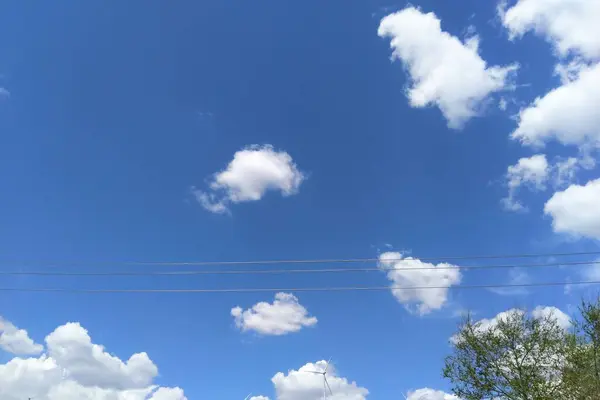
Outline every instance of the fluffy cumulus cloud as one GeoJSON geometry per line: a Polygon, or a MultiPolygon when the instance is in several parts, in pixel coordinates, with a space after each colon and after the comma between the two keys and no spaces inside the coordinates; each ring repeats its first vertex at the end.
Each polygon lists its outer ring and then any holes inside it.
{"type": "Polygon", "coordinates": [[[158,373],[157,368],[146,353],[137,353],[133,355],[125,362],[107,353],[101,345],[92,343],[91,338],[86,330],[77,323],[68,323],[59,327],[46,337],[48,355],[54,359],[59,365],[69,365],[69,376],[76,381],[86,386],[94,385],[98,387],[123,389],[130,388],[143,388],[149,386],[153,379],[158,373]]]}
{"type": "Polygon", "coordinates": [[[589,59],[600,59],[600,26],[598,22],[600,18],[600,2],[593,0],[519,0],[509,7],[508,2],[503,2],[499,8],[501,18],[504,25],[509,31],[512,38],[519,37],[530,31],[545,38],[554,46],[558,54],[562,57],[573,54],[589,59]]]}
{"type": "Polygon", "coordinates": [[[590,67],[582,68],[574,79],[538,98],[529,106],[521,110],[518,116],[518,125],[511,138],[518,140],[526,145],[540,146],[552,140],[556,140],[565,145],[593,148],[600,146],[600,115],[597,111],[600,100],[600,63],[590,67]]]}
{"type": "Polygon", "coordinates": [[[284,335],[290,333],[297,332],[303,328],[313,326],[317,324],[317,318],[309,315],[307,309],[299,303],[297,298],[293,295],[288,293],[276,293],[274,303],[260,302],[251,307],[250,309],[244,310],[240,307],[234,307],[231,311],[231,315],[234,317],[236,326],[243,331],[254,331],[260,334],[267,335],[284,335]]]}
{"type": "Polygon", "coordinates": [[[541,190],[545,189],[545,184],[548,178],[550,171],[548,162],[545,155],[540,154],[527,158],[521,158],[515,165],[509,166],[506,176],[508,191],[508,196],[502,201],[505,208],[512,211],[524,210],[524,207],[515,197],[518,190],[522,185],[526,185],[535,190],[541,190]]]}
{"type": "Polygon", "coordinates": [[[77,323],[69,323],[58,327],[46,337],[46,351],[37,358],[27,358],[15,357],[4,364],[0,364],[0,398],[4,400],[20,400],[27,397],[43,400],[186,400],[184,393],[180,388],[159,387],[152,382],[158,374],[157,366],[143,353],[135,353],[126,362],[106,352],[102,346],[93,343],[87,331],[77,323]]]}
{"type": "Polygon", "coordinates": [[[377,35],[390,39],[394,58],[402,61],[411,79],[411,85],[406,94],[412,107],[438,106],[452,128],[459,128],[469,119],[479,114],[492,93],[508,89],[514,86],[509,82],[518,65],[500,66],[488,66],[478,53],[479,40],[477,36],[472,36],[463,41],[442,30],[440,21],[434,13],[424,13],[412,6],[389,15],[381,20],[377,35]]]}
{"type": "MultiPolygon", "coordinates": [[[[571,326],[571,322],[570,317],[558,308],[549,306],[538,306],[531,312],[531,316],[539,319],[551,317],[556,320],[559,326],[566,330],[571,326]]],[[[477,322],[479,331],[486,331],[495,328],[501,320],[505,320],[514,313],[522,313],[523,311],[519,309],[511,309],[506,311],[498,313],[496,316],[490,319],[482,319],[477,322]]],[[[456,340],[455,335],[450,340],[456,340]]]]}
{"type": "Polygon", "coordinates": [[[406,395],[407,400],[461,400],[457,396],[443,392],[443,391],[434,390],[429,388],[423,388],[412,392],[409,392],[407,396],[406,395]]]}
{"type": "Polygon", "coordinates": [[[508,195],[502,199],[502,204],[506,210],[513,211],[525,211],[527,209],[517,197],[519,190],[524,187],[534,191],[542,191],[546,189],[548,182],[556,189],[563,188],[574,182],[578,171],[582,169],[593,169],[596,161],[585,154],[579,157],[557,158],[551,165],[544,154],[538,154],[530,157],[526,157],[519,159],[517,163],[508,167],[505,178],[508,189],[508,195]]]}
{"type": "Polygon", "coordinates": [[[590,181],[584,185],[572,185],[563,191],[555,193],[546,203],[543,211],[552,218],[552,224],[555,232],[568,234],[592,238],[600,240],[600,179],[590,181]]]}
{"type": "MultiPolygon", "coordinates": [[[[534,100],[531,104],[521,109],[517,116],[517,126],[510,136],[528,146],[541,147],[550,142],[578,148],[581,157],[571,157],[560,160],[551,168],[553,186],[558,190],[570,184],[566,189],[555,193],[545,205],[544,212],[552,218],[554,231],[600,239],[600,212],[597,205],[600,200],[600,183],[592,180],[585,185],[575,184],[577,172],[582,169],[594,169],[596,162],[594,157],[600,147],[600,115],[597,111],[600,100],[600,24],[600,2],[587,0],[516,0],[503,2],[498,8],[500,17],[511,38],[516,39],[529,32],[543,38],[553,46],[558,61],[554,73],[560,77],[561,85],[534,100]]],[[[519,209],[523,207],[510,192],[504,202],[508,209],[519,209]]]]}
{"type": "Polygon", "coordinates": [[[392,283],[391,291],[398,301],[406,306],[409,311],[423,315],[442,308],[447,303],[449,288],[460,283],[461,279],[461,273],[458,266],[445,263],[435,265],[410,257],[404,258],[400,252],[387,252],[380,255],[379,260],[379,267],[386,272],[388,278],[392,283]]]}
{"type": "Polygon", "coordinates": [[[235,153],[233,159],[224,170],[214,174],[209,184],[209,190],[205,191],[193,188],[193,193],[200,204],[206,209],[215,213],[223,213],[227,212],[231,203],[236,203],[261,200],[267,191],[278,191],[284,196],[296,194],[301,184],[305,179],[305,175],[299,170],[289,154],[283,151],[277,151],[270,145],[259,146],[252,145],[235,153]]]}
{"type": "MultiPolygon", "coordinates": [[[[276,373],[271,380],[275,388],[276,396],[276,400],[319,400],[323,399],[324,389],[324,379],[322,374],[317,374],[310,372],[325,372],[327,365],[327,361],[319,361],[315,363],[308,363],[297,370],[291,370],[286,373],[280,372],[276,373]]],[[[362,400],[366,399],[369,393],[366,388],[358,386],[356,382],[350,381],[346,378],[338,376],[333,365],[330,364],[326,371],[326,378],[332,391],[327,393],[326,400],[362,400]]]]}
{"type": "Polygon", "coordinates": [[[17,328],[14,324],[4,319],[0,315],[0,349],[16,355],[35,355],[41,353],[43,350],[43,346],[34,342],[29,336],[26,330],[17,328]]]}
{"type": "Polygon", "coordinates": [[[534,318],[539,319],[551,318],[557,321],[558,325],[565,330],[567,330],[572,326],[571,318],[561,310],[555,307],[549,306],[537,306],[531,313],[534,318]]]}
{"type": "Polygon", "coordinates": [[[595,147],[600,144],[600,116],[596,111],[600,98],[600,55],[600,26],[597,22],[600,18],[600,5],[599,1],[581,0],[520,0],[510,6],[505,2],[499,8],[500,16],[512,39],[523,36],[526,32],[532,32],[546,39],[555,49],[560,61],[556,68],[556,73],[561,77],[562,85],[535,100],[531,105],[521,110],[518,116],[518,126],[511,136],[527,145],[539,146],[551,140],[556,140],[565,145],[595,147]]]}

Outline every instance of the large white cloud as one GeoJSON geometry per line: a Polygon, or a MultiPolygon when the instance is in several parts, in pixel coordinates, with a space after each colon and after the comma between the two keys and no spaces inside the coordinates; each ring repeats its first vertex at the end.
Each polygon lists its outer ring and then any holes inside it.
{"type": "MultiPolygon", "coordinates": [[[[552,306],[538,306],[531,311],[531,316],[536,319],[551,318],[557,321],[558,326],[567,331],[572,325],[570,317],[560,309],[552,306]]],[[[475,322],[478,332],[485,332],[494,329],[501,321],[505,321],[512,315],[516,313],[521,314],[525,313],[522,309],[513,308],[499,313],[492,318],[484,318],[475,322]]],[[[459,336],[454,335],[449,338],[451,343],[455,343],[459,340],[459,336]]]]}
{"type": "Polygon", "coordinates": [[[531,105],[521,110],[518,116],[518,126],[511,136],[526,145],[540,146],[552,140],[556,140],[565,145],[572,145],[582,147],[600,147],[600,113],[598,113],[598,104],[600,104],[600,63],[588,68],[582,68],[574,79],[569,81],[534,101],[531,105]]]}
{"type": "Polygon", "coordinates": [[[68,365],[69,377],[85,386],[93,385],[105,388],[113,388],[122,389],[147,387],[158,374],[158,370],[155,364],[151,361],[146,353],[135,353],[125,362],[107,353],[101,345],[93,344],[87,331],[77,323],[68,323],[59,327],[46,337],[48,354],[60,365],[68,365]]]}
{"type": "Polygon", "coordinates": [[[29,336],[26,330],[17,328],[14,324],[4,319],[0,315],[0,349],[13,354],[20,355],[33,355],[41,353],[43,350],[43,346],[34,342],[29,336]]]}
{"type": "Polygon", "coordinates": [[[513,211],[523,210],[525,208],[515,197],[520,186],[526,185],[535,190],[541,190],[545,189],[545,184],[548,178],[550,171],[549,165],[545,155],[540,154],[525,158],[521,158],[515,165],[509,166],[506,175],[508,190],[508,196],[503,199],[503,204],[506,209],[513,211]]]}
{"type": "Polygon", "coordinates": [[[269,190],[278,191],[284,196],[294,195],[306,177],[297,167],[288,153],[283,151],[277,151],[270,145],[259,146],[251,145],[235,153],[233,159],[224,170],[216,173],[211,180],[209,192],[193,188],[193,192],[197,199],[203,207],[212,212],[219,213],[227,212],[230,203],[236,203],[260,200],[269,190]]]}
{"type": "MultiPolygon", "coordinates": [[[[600,114],[597,110],[600,103],[600,8],[600,2],[593,0],[518,0],[510,5],[505,1],[498,7],[500,16],[512,39],[531,32],[546,39],[554,48],[559,59],[555,72],[561,79],[561,85],[536,99],[528,106],[520,110],[517,119],[518,124],[511,137],[525,145],[541,147],[552,140],[566,146],[576,146],[582,155],[579,159],[569,158],[558,162],[554,168],[554,183],[557,188],[573,182],[579,169],[592,169],[595,165],[594,153],[600,148],[600,114]]],[[[593,207],[598,199],[593,186],[589,184],[584,187],[573,185],[566,190],[555,194],[546,204],[545,212],[553,217],[554,231],[600,238],[599,218],[593,207]],[[575,209],[576,203],[583,208],[575,209]]]]}
{"type": "MultiPolygon", "coordinates": [[[[282,372],[275,374],[271,380],[275,388],[276,396],[276,400],[322,400],[324,391],[324,381],[322,375],[310,373],[309,371],[325,372],[327,361],[319,361],[315,363],[308,363],[297,370],[291,370],[286,374],[282,372]]],[[[326,400],[362,400],[366,399],[369,392],[366,388],[358,386],[356,382],[350,381],[346,378],[337,376],[334,365],[330,364],[326,374],[329,385],[333,394],[327,393],[326,400]]]]}
{"type": "Polygon", "coordinates": [[[260,334],[267,335],[283,335],[299,331],[304,327],[314,326],[317,322],[317,318],[309,315],[307,309],[299,303],[297,298],[293,295],[288,293],[276,293],[274,303],[260,302],[251,307],[250,309],[244,310],[240,307],[235,307],[230,311],[235,320],[236,326],[243,331],[254,331],[260,334]]]}
{"type": "Polygon", "coordinates": [[[4,364],[0,364],[0,400],[22,400],[30,397],[39,400],[187,400],[182,389],[176,388],[159,387],[152,382],[158,373],[157,368],[145,353],[134,354],[125,362],[106,352],[102,346],[92,343],[87,331],[76,323],[69,323],[59,327],[46,337],[46,352],[38,357],[27,358],[15,357],[4,364]]]}
{"type": "Polygon", "coordinates": [[[461,400],[457,396],[450,394],[441,391],[428,388],[424,388],[408,393],[407,400],[461,400]]]}
{"type": "Polygon", "coordinates": [[[530,31],[545,38],[553,45],[560,56],[564,57],[572,53],[588,59],[595,59],[600,58],[600,26],[598,22],[600,18],[600,2],[593,0],[519,0],[512,6],[508,8],[508,2],[503,2],[499,8],[502,21],[512,37],[518,37],[530,31]]]}
{"type": "MultiPolygon", "coordinates": [[[[557,321],[560,327],[566,330],[571,326],[571,322],[570,317],[558,308],[551,306],[538,306],[531,311],[531,317],[538,319],[551,317],[557,321]]],[[[501,320],[505,320],[513,314],[516,313],[522,313],[523,311],[519,309],[511,309],[499,313],[494,317],[490,319],[482,319],[477,322],[479,330],[484,331],[495,328],[501,320]]]]}
{"type": "Polygon", "coordinates": [[[596,239],[600,239],[600,178],[590,181],[584,185],[572,185],[563,191],[555,193],[546,203],[544,209],[545,214],[551,216],[553,221],[553,228],[555,232],[587,237],[596,239]]]}
{"type": "Polygon", "coordinates": [[[513,86],[509,81],[510,75],[517,70],[517,65],[503,66],[488,66],[478,53],[478,36],[472,36],[463,42],[458,38],[442,30],[440,21],[434,13],[424,13],[413,7],[409,7],[381,19],[378,36],[390,38],[393,51],[393,58],[401,60],[405,66],[412,82],[407,94],[412,107],[423,107],[435,105],[441,110],[451,128],[460,128],[466,121],[480,113],[491,93],[507,89],[513,86]]]}
{"type": "Polygon", "coordinates": [[[379,265],[386,273],[388,278],[392,283],[392,292],[399,302],[405,305],[409,311],[415,311],[419,314],[423,315],[442,308],[447,303],[449,287],[461,283],[461,273],[458,266],[445,263],[441,263],[436,265],[424,262],[411,257],[403,258],[402,254],[397,252],[387,252],[381,254],[379,258],[379,265]],[[406,289],[397,287],[421,287],[421,289],[406,289]]]}
{"type": "Polygon", "coordinates": [[[566,314],[562,311],[556,307],[550,306],[537,306],[531,313],[532,316],[537,319],[551,318],[557,321],[558,325],[565,330],[568,330],[572,325],[571,318],[566,314]]]}

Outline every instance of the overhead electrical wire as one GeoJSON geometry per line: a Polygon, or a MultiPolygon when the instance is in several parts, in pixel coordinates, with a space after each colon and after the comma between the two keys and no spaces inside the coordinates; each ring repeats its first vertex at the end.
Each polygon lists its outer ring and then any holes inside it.
{"type": "Polygon", "coordinates": [[[246,293],[269,292],[334,292],[367,291],[402,290],[434,290],[447,289],[451,290],[464,289],[516,288],[529,287],[544,287],[574,285],[589,285],[600,284],[600,281],[579,281],[575,282],[553,282],[518,284],[491,284],[469,285],[443,286],[390,286],[324,287],[286,288],[233,288],[211,289],[89,289],[67,288],[0,288],[0,292],[27,292],[50,293],[86,293],[90,294],[97,293],[246,293]]]}
{"type": "MultiPolygon", "coordinates": [[[[470,270],[481,270],[511,268],[526,268],[599,265],[600,261],[576,261],[533,264],[514,264],[470,266],[444,265],[418,267],[404,266],[400,267],[381,265],[381,262],[392,263],[399,261],[427,261],[440,260],[444,261],[552,257],[556,257],[600,255],[600,251],[593,252],[499,255],[412,258],[408,257],[379,259],[381,258],[329,259],[270,260],[258,261],[212,261],[190,262],[125,262],[99,263],[114,265],[181,266],[205,266],[298,264],[380,262],[379,267],[357,268],[268,269],[259,269],[162,271],[109,271],[89,272],[44,270],[40,271],[0,271],[0,276],[20,275],[31,276],[170,276],[211,275],[299,274],[312,273],[339,273],[387,271],[449,270],[453,269],[470,270]]],[[[589,285],[600,284],[600,281],[580,281],[578,282],[557,282],[510,284],[492,284],[441,286],[377,286],[270,288],[202,288],[182,289],[178,288],[168,289],[93,289],[71,288],[0,288],[0,292],[86,293],[242,293],[265,292],[332,292],[355,291],[414,290],[509,288],[562,286],[571,285],[589,285]]]]}
{"type": "MultiPolygon", "coordinates": [[[[37,264],[45,264],[53,267],[57,266],[89,264],[100,265],[159,266],[215,266],[238,265],[309,264],[359,263],[364,262],[378,262],[382,260],[378,257],[372,258],[306,259],[257,260],[227,261],[118,261],[97,261],[93,262],[87,261],[63,263],[53,262],[40,262],[37,264]]],[[[600,251],[590,251],[588,252],[543,253],[518,254],[500,255],[481,255],[434,257],[419,257],[418,260],[423,261],[447,261],[501,259],[532,258],[545,257],[558,257],[581,256],[600,255],[600,251]]],[[[404,260],[411,257],[410,256],[398,258],[386,258],[385,261],[390,262],[404,260]]]]}
{"type": "MultiPolygon", "coordinates": [[[[185,265],[196,266],[240,265],[271,264],[308,264],[319,263],[323,264],[336,263],[349,263],[372,262],[378,262],[382,260],[378,257],[374,258],[360,258],[338,259],[297,259],[252,261],[201,261],[179,262],[131,262],[131,265],[150,265],[181,266],[185,265]]],[[[600,251],[582,252],[558,253],[538,254],[489,255],[454,256],[446,257],[418,257],[419,261],[462,260],[503,259],[520,258],[555,257],[593,255],[600,255],[600,251]]],[[[396,258],[386,258],[385,262],[391,262],[404,260],[411,256],[396,258]]]]}
{"type": "Polygon", "coordinates": [[[202,270],[180,271],[112,271],[90,272],[56,271],[4,271],[0,270],[0,276],[118,276],[182,276],[205,275],[252,275],[275,274],[296,274],[319,273],[339,273],[389,271],[408,271],[431,270],[479,270],[500,269],[521,268],[525,269],[549,267],[585,266],[600,265],[600,261],[572,262],[531,264],[483,265],[477,266],[442,266],[420,267],[385,267],[353,268],[334,268],[312,269],[271,269],[249,270],[202,270]]]}

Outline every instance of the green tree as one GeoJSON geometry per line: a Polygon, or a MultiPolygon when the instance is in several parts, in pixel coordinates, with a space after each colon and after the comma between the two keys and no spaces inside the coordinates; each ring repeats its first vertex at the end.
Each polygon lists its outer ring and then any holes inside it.
{"type": "Polygon", "coordinates": [[[480,400],[485,399],[508,400],[548,400],[567,399],[566,387],[562,378],[568,347],[567,334],[551,314],[536,318],[521,310],[514,310],[501,314],[491,323],[475,323],[468,316],[452,340],[453,352],[445,361],[444,376],[449,379],[453,387],[453,393],[463,400],[480,400]]]}
{"type": "Polygon", "coordinates": [[[583,301],[579,309],[580,313],[579,318],[574,322],[575,332],[568,339],[568,351],[567,360],[563,374],[563,379],[568,391],[574,399],[581,400],[596,399],[600,398],[600,297],[594,302],[583,301]]]}

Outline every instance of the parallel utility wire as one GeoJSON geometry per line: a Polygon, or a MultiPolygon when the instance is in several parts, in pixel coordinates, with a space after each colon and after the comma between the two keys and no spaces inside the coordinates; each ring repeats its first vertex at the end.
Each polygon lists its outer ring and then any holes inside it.
{"type": "MultiPolygon", "coordinates": [[[[189,262],[122,262],[88,263],[84,264],[133,266],[137,265],[156,266],[213,266],[246,265],[320,264],[379,262],[378,267],[360,268],[282,269],[230,270],[217,270],[157,271],[79,272],[45,270],[41,271],[0,271],[0,276],[18,275],[43,276],[142,276],[210,275],[296,274],[305,273],[348,273],[352,272],[442,270],[447,269],[484,270],[506,268],[525,268],[599,265],[600,261],[584,261],[556,262],[540,264],[520,264],[467,266],[443,265],[418,267],[393,264],[402,261],[448,261],[527,258],[582,256],[600,255],[600,251],[591,252],[536,254],[495,255],[413,258],[409,257],[389,258],[315,259],[249,261],[211,261],[189,262]]],[[[0,288],[0,292],[36,292],[59,293],[241,293],[264,292],[331,292],[356,291],[413,290],[466,289],[540,287],[575,285],[591,285],[600,284],[600,281],[581,281],[577,282],[559,282],[508,284],[494,284],[439,286],[386,286],[275,288],[243,288],[152,289],[91,289],[69,288],[0,288]]],[[[58,264],[46,267],[55,268],[58,264]]]]}
{"type": "MultiPolygon", "coordinates": [[[[345,263],[380,262],[380,261],[391,262],[405,260],[411,256],[396,258],[385,258],[383,261],[380,257],[374,258],[329,259],[301,259],[250,261],[201,261],[179,262],[130,262],[129,265],[184,266],[182,265],[197,266],[241,265],[272,264],[311,264],[318,263],[322,264],[345,263]]],[[[505,255],[480,255],[462,256],[440,257],[433,257],[417,258],[421,261],[433,261],[448,260],[452,261],[463,260],[504,259],[521,258],[554,257],[593,255],[600,255],[600,251],[594,251],[592,252],[549,253],[545,254],[527,254],[505,255]]]]}
{"type": "Polygon", "coordinates": [[[0,271],[0,276],[181,276],[204,275],[250,275],[275,274],[342,273],[387,271],[409,271],[432,270],[480,270],[521,268],[525,269],[549,267],[587,266],[600,265],[600,261],[578,261],[576,262],[548,263],[534,264],[515,264],[468,266],[442,266],[420,267],[400,266],[402,267],[388,267],[382,266],[378,267],[358,268],[333,268],[311,269],[271,269],[249,270],[208,270],[174,271],[119,271],[85,272],[61,271],[0,271]]]}
{"type": "Polygon", "coordinates": [[[246,293],[269,292],[335,292],[368,291],[407,290],[454,289],[478,289],[501,288],[538,287],[544,287],[574,285],[589,285],[600,284],[600,281],[580,281],[576,282],[553,282],[522,284],[495,284],[444,286],[387,286],[343,287],[317,287],[295,288],[241,288],[219,289],[88,289],[66,288],[0,288],[0,292],[27,292],[50,293],[142,293],[246,293]]]}
{"type": "MultiPolygon", "coordinates": [[[[111,261],[89,262],[89,261],[61,263],[57,262],[39,262],[36,264],[43,264],[51,267],[71,265],[110,265],[133,266],[215,266],[238,265],[273,265],[296,264],[326,264],[349,263],[382,262],[380,261],[390,262],[406,260],[411,258],[410,254],[399,258],[385,258],[383,261],[380,257],[372,258],[310,259],[255,260],[229,261],[184,261],[180,262],[176,261],[111,261]]],[[[588,252],[548,253],[528,254],[492,255],[481,255],[438,257],[423,257],[413,258],[422,261],[448,261],[498,259],[532,258],[551,257],[586,256],[596,255],[600,257],[600,251],[590,251],[588,252]]],[[[22,265],[22,263],[13,263],[18,264],[22,265]]]]}

